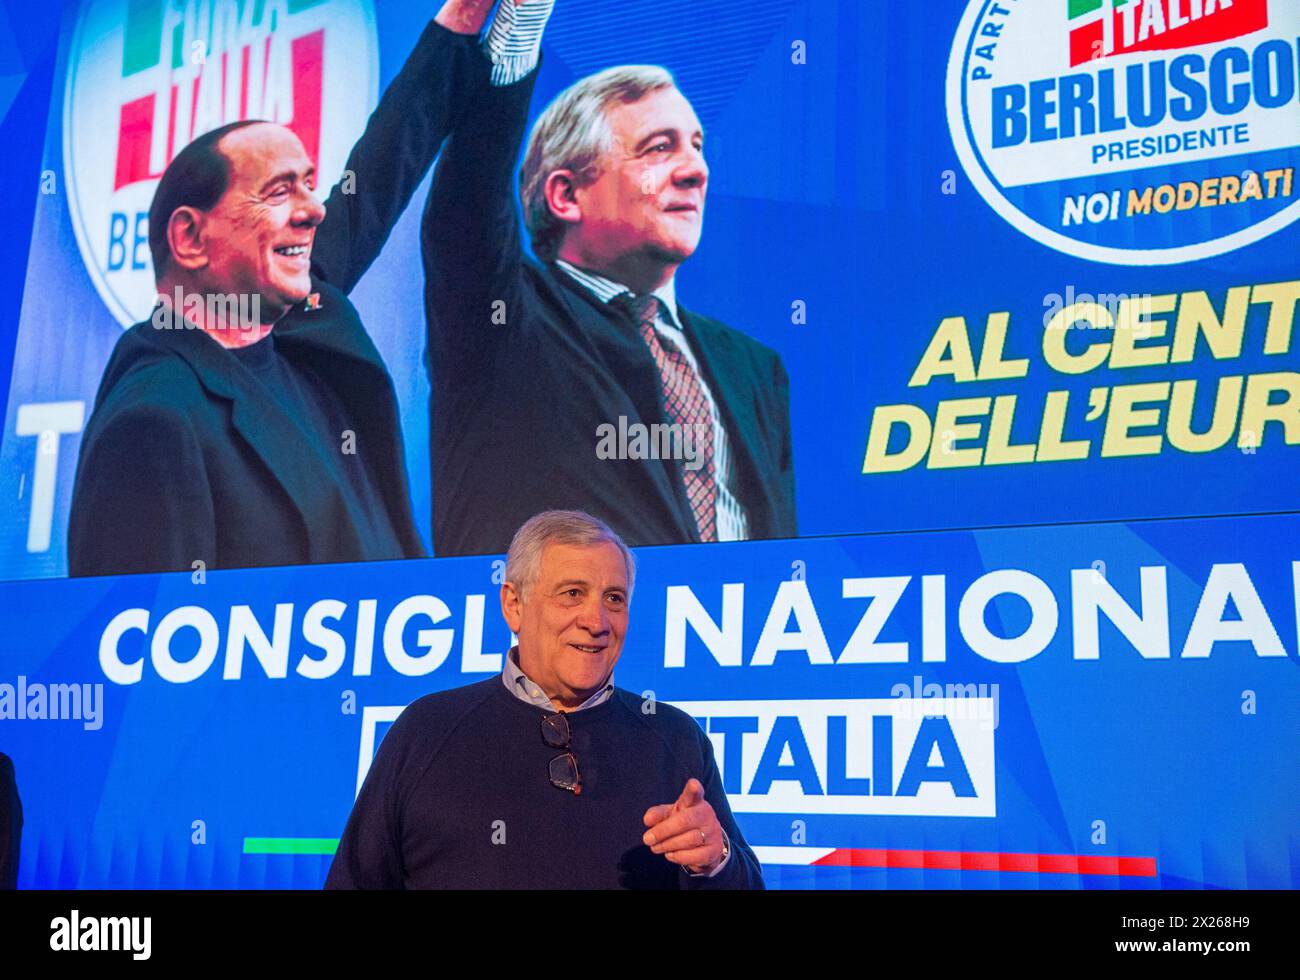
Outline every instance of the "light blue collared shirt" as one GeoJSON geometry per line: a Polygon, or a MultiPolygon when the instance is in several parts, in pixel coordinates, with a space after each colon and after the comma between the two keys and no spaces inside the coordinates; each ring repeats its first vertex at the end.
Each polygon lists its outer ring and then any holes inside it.
{"type": "MultiPolygon", "coordinates": [[[[517,663],[518,647],[514,646],[506,655],[502,675],[502,680],[508,691],[520,700],[551,711],[559,710],[544,691],[523,672],[517,663]]],[[[576,708],[570,710],[579,711],[596,706],[611,698],[614,688],[612,671],[604,685],[576,708]]]]}

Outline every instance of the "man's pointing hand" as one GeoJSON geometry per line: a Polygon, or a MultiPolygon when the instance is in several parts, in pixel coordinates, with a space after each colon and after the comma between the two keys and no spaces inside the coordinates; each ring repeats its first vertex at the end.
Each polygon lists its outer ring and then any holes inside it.
{"type": "Polygon", "coordinates": [[[704,797],[703,787],[699,780],[692,776],[687,782],[680,796],[674,803],[654,806],[647,810],[643,819],[648,829],[642,840],[654,852],[696,874],[708,873],[716,868],[724,854],[723,831],[712,806],[704,797]]]}

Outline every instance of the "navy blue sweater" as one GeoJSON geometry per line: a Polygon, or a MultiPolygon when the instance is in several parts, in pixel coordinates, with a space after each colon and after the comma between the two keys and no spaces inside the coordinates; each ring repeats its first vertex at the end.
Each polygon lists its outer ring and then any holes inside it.
{"type": "Polygon", "coordinates": [[[480,682],[418,699],[404,711],[383,739],[352,812],[326,882],[329,888],[763,888],[760,865],[738,829],[727,802],[709,739],[690,716],[669,705],[657,703],[653,714],[643,713],[641,698],[619,688],[605,703],[568,715],[583,785],[579,796],[553,786],[547,765],[560,751],[544,743],[539,723],[548,712],[511,696],[497,675],[480,682]],[[698,778],[732,844],[729,864],[714,878],[694,877],[642,844],[644,812],[653,805],[674,802],[691,776],[698,778]]]}

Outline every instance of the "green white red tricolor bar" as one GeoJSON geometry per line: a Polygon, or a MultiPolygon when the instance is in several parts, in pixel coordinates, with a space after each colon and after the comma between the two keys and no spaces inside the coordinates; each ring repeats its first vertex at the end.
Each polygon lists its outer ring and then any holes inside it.
{"type": "Polygon", "coordinates": [[[754,846],[753,851],[764,866],[803,866],[1013,872],[1134,877],[1155,877],[1157,873],[1155,858],[1091,855],[855,848],[824,848],[804,846],[754,846]]]}

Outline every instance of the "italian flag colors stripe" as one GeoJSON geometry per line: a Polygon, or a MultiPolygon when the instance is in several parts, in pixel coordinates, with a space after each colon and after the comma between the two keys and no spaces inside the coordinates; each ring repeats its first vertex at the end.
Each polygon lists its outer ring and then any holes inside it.
{"type": "MultiPolygon", "coordinates": [[[[1188,15],[1192,7],[1184,0],[1147,0],[1139,7],[1139,0],[1066,0],[1069,26],[1069,47],[1071,67],[1102,57],[1145,51],[1172,50],[1233,39],[1268,27],[1267,0],[1237,0],[1230,6],[1215,6],[1214,10],[1194,19],[1188,15]],[[1134,14],[1124,20],[1129,26],[1129,42],[1126,46],[1118,14],[1127,7],[1136,8],[1134,14]],[[1112,25],[1113,50],[1105,50],[1105,22],[1107,17],[1114,18],[1112,25]],[[1176,27],[1168,27],[1172,14],[1181,14],[1187,21],[1176,27]],[[1140,40],[1134,39],[1133,34],[1141,38],[1143,29],[1148,35],[1140,40]],[[1134,22],[1141,22],[1145,27],[1134,29],[1134,22]],[[1147,13],[1156,15],[1148,22],[1147,13]],[[1160,11],[1148,10],[1158,6],[1160,11]]],[[[1208,10],[1212,0],[1206,0],[1202,9],[1208,10]]]]}
{"type": "MultiPolygon", "coordinates": [[[[164,23],[164,0],[125,0],[126,9],[122,72],[124,79],[137,72],[157,66],[161,60],[164,23]]],[[[268,0],[236,0],[238,17],[242,23],[247,5],[252,4],[251,23],[255,26],[260,26],[267,12],[268,0]]],[[[185,48],[182,23],[177,23],[173,30],[171,69],[181,68],[185,48]]],[[[293,15],[323,3],[328,0],[286,0],[284,7],[289,15],[293,15]]],[[[209,21],[197,27],[198,38],[211,38],[213,33],[212,15],[216,7],[209,7],[209,21]]],[[[271,8],[269,30],[276,30],[275,9],[271,8]]]]}
{"type": "Polygon", "coordinates": [[[1116,856],[855,848],[824,848],[801,846],[753,846],[755,854],[763,865],[836,867],[1011,872],[1047,874],[1094,875],[1122,877],[1157,877],[1155,858],[1116,856]]]}
{"type": "MultiPolygon", "coordinates": [[[[1068,19],[1072,20],[1092,14],[1098,20],[1101,16],[1100,12],[1106,4],[1106,0],[1067,0],[1068,6],[1068,19]]],[[[1119,8],[1125,6],[1131,0],[1113,0],[1112,7],[1119,8]]]]}

